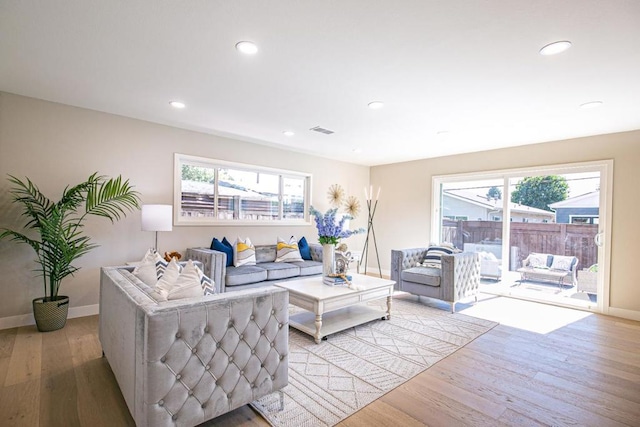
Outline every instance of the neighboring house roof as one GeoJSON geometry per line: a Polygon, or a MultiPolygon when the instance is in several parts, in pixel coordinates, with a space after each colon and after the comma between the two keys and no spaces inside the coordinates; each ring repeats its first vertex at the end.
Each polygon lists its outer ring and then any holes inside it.
{"type": "MultiPolygon", "coordinates": [[[[255,191],[231,187],[226,183],[220,181],[220,185],[218,186],[219,194],[223,196],[238,196],[255,199],[261,198],[266,200],[274,197],[256,192],[255,191]]],[[[182,191],[185,192],[213,195],[214,191],[214,185],[211,183],[184,180],[182,183],[182,191]]]]}
{"type": "Polygon", "coordinates": [[[599,208],[600,191],[595,191],[589,193],[569,198],[563,201],[560,201],[549,205],[549,207],[553,209],[564,208],[599,208]]]}
{"type": "MultiPolygon", "coordinates": [[[[503,203],[502,199],[489,199],[485,196],[479,195],[473,191],[467,190],[444,190],[443,193],[479,206],[485,207],[492,211],[502,211],[503,203]]],[[[511,212],[534,214],[551,218],[555,218],[554,212],[544,210],[532,207],[511,202],[509,202],[511,212]]]]}

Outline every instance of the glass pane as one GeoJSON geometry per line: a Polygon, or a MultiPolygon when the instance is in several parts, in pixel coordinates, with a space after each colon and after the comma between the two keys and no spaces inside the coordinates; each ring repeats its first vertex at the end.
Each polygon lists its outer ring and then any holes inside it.
{"type": "Polygon", "coordinates": [[[511,294],[548,301],[554,301],[574,305],[588,305],[597,302],[596,280],[598,249],[594,240],[598,232],[599,212],[599,194],[600,178],[598,172],[588,172],[511,178],[510,183],[511,200],[520,211],[527,210],[541,218],[545,215],[550,215],[549,219],[534,223],[522,220],[522,215],[514,209],[511,216],[511,243],[517,250],[511,253],[511,263],[517,266],[513,279],[514,287],[511,294]],[[547,262],[540,266],[530,262],[537,254],[545,254],[547,262]],[[562,259],[572,261],[568,266],[561,263],[562,259]]]}
{"type": "Polygon", "coordinates": [[[221,168],[219,172],[219,181],[218,185],[219,197],[219,203],[218,218],[249,220],[275,220],[279,219],[278,195],[279,191],[279,175],[231,169],[221,168]]]}
{"type": "Polygon", "coordinates": [[[451,243],[465,252],[476,252],[480,254],[481,266],[481,278],[483,283],[493,284],[502,278],[502,229],[503,207],[502,194],[503,180],[498,178],[493,180],[478,180],[443,184],[442,195],[442,241],[451,243]]]}
{"type": "Polygon", "coordinates": [[[305,178],[295,178],[283,177],[283,215],[285,219],[304,219],[304,205],[305,183],[305,178]]]}
{"type": "Polygon", "coordinates": [[[214,217],[214,202],[215,172],[214,168],[186,164],[182,164],[181,169],[181,202],[179,215],[182,217],[214,217]]]}

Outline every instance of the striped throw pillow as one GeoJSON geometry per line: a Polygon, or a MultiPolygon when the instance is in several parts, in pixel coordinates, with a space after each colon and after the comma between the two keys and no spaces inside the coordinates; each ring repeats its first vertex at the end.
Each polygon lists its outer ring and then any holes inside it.
{"type": "Polygon", "coordinates": [[[277,252],[275,262],[299,262],[303,261],[301,255],[296,238],[292,235],[288,242],[278,236],[277,243],[277,252]]]}
{"type": "Polygon", "coordinates": [[[426,267],[437,268],[441,268],[441,256],[446,254],[447,255],[453,254],[454,252],[451,248],[443,246],[430,246],[427,250],[423,264],[426,267]]]}
{"type": "Polygon", "coordinates": [[[234,243],[233,248],[234,253],[233,262],[235,267],[247,265],[255,265],[256,261],[255,248],[248,237],[245,239],[241,239],[239,236],[234,243]]]}
{"type": "Polygon", "coordinates": [[[204,274],[201,269],[196,266],[197,271],[200,279],[200,284],[204,295],[212,295],[216,293],[215,290],[215,285],[214,281],[204,274]]]}

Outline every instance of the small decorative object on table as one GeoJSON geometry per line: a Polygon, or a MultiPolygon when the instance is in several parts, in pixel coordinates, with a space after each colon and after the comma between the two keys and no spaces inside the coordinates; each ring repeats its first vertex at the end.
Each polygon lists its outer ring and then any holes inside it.
{"type": "Polygon", "coordinates": [[[355,230],[347,230],[345,226],[346,221],[352,219],[352,217],[344,214],[340,220],[336,222],[337,209],[329,209],[324,215],[311,205],[310,212],[314,215],[319,237],[319,241],[323,246],[323,276],[330,276],[336,274],[336,253],[335,255],[336,246],[342,238],[347,238],[355,234],[363,233],[366,231],[362,228],[355,230]]]}

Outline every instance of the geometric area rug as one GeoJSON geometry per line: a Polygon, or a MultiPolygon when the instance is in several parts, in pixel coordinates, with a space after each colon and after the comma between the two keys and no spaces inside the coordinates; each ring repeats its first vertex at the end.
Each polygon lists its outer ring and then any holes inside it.
{"type": "MultiPolygon", "coordinates": [[[[281,394],[273,393],[255,401],[251,404],[272,426],[330,426],[334,425],[454,352],[497,325],[497,323],[431,307],[419,302],[416,296],[405,294],[396,294],[393,299],[391,319],[373,321],[329,336],[327,340],[317,345],[310,336],[290,328],[289,343],[289,383],[282,391],[284,395],[284,409],[281,409],[281,394]]],[[[386,299],[369,302],[369,304],[386,308],[386,299]]],[[[300,310],[290,305],[290,315],[300,310]]]]}

